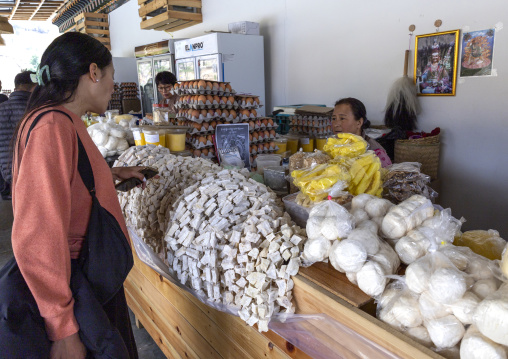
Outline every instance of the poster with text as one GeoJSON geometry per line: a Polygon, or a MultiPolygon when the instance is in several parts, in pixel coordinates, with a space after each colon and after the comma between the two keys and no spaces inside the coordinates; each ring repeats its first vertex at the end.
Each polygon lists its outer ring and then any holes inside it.
{"type": "Polygon", "coordinates": [[[249,124],[245,123],[238,124],[225,124],[217,125],[215,135],[217,150],[221,164],[228,166],[244,167],[250,170],[249,132],[249,124]]]}
{"type": "Polygon", "coordinates": [[[495,33],[495,29],[483,30],[463,33],[460,72],[460,76],[465,77],[492,76],[493,53],[495,33]]]}

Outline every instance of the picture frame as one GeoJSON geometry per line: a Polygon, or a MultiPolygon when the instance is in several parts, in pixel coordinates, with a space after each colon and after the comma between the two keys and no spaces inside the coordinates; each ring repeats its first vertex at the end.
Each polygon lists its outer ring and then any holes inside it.
{"type": "Polygon", "coordinates": [[[459,77],[485,77],[492,76],[493,70],[494,46],[495,42],[496,28],[490,28],[492,29],[480,30],[462,33],[462,41],[460,61],[460,66],[459,77]]]}
{"type": "Polygon", "coordinates": [[[455,96],[456,90],[458,58],[459,36],[460,30],[454,30],[450,31],[440,32],[416,36],[415,41],[414,72],[414,81],[417,88],[417,94],[420,96],[455,96]]]}

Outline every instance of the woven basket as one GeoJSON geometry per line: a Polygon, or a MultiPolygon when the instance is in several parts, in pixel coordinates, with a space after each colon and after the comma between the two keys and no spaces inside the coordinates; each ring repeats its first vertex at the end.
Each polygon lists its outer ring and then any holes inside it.
{"type": "Polygon", "coordinates": [[[408,162],[417,162],[422,163],[421,172],[430,176],[432,180],[438,179],[439,158],[440,152],[440,148],[439,135],[430,137],[411,140],[397,140],[395,143],[394,159],[395,163],[408,162]]]}

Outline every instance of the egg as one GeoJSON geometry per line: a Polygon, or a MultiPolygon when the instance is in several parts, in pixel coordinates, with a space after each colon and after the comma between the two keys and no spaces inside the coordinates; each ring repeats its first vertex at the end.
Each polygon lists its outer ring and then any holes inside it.
{"type": "Polygon", "coordinates": [[[246,109],[244,109],[240,111],[240,113],[242,116],[246,116],[249,117],[250,115],[250,111],[246,109]]]}
{"type": "Polygon", "coordinates": [[[201,95],[197,96],[197,98],[198,102],[202,102],[204,105],[205,101],[206,103],[207,97],[203,95],[201,95]]]}
{"type": "Polygon", "coordinates": [[[230,117],[234,119],[237,118],[238,115],[236,111],[232,109],[229,112],[230,117]]]}
{"type": "Polygon", "coordinates": [[[225,90],[225,84],[223,83],[219,83],[219,91],[220,91],[224,92],[225,90]]]}
{"type": "Polygon", "coordinates": [[[251,113],[254,117],[257,117],[257,111],[254,109],[253,110],[252,108],[251,113]]]}
{"type": "Polygon", "coordinates": [[[193,151],[193,153],[195,157],[200,157],[201,155],[201,150],[197,149],[193,151]]]}
{"type": "Polygon", "coordinates": [[[212,98],[211,102],[216,103],[216,104],[220,103],[220,97],[218,95],[214,95],[212,98]]]}
{"type": "Polygon", "coordinates": [[[260,153],[258,152],[263,152],[264,150],[264,146],[263,144],[259,144],[258,147],[258,148],[257,152],[260,153]]]}
{"type": "Polygon", "coordinates": [[[273,126],[274,125],[274,121],[272,119],[268,119],[268,124],[269,126],[273,126]]]}
{"type": "Polygon", "coordinates": [[[254,141],[258,141],[259,139],[259,133],[257,132],[253,132],[252,135],[254,141]]]}
{"type": "Polygon", "coordinates": [[[187,115],[189,118],[192,117],[192,112],[195,110],[191,109],[188,109],[187,111],[187,115]]]}
{"type": "Polygon", "coordinates": [[[263,134],[265,139],[269,138],[270,136],[270,135],[269,131],[265,130],[263,134]]]}
{"type": "Polygon", "coordinates": [[[206,82],[203,80],[199,80],[198,83],[198,88],[203,89],[206,87],[206,82]]]}
{"type": "Polygon", "coordinates": [[[248,98],[244,98],[245,103],[249,105],[252,105],[254,100],[253,99],[252,97],[246,97],[248,98]]]}
{"type": "Polygon", "coordinates": [[[230,84],[228,83],[226,83],[225,87],[225,91],[233,92],[232,91],[232,89],[230,84]]]}
{"type": "Polygon", "coordinates": [[[207,114],[207,110],[204,109],[200,111],[200,114],[201,116],[206,118],[207,114]]]}
{"type": "Polygon", "coordinates": [[[212,155],[212,157],[215,153],[213,148],[210,148],[209,151],[209,155],[212,155]]]}
{"type": "Polygon", "coordinates": [[[183,89],[188,89],[188,82],[186,81],[181,83],[183,84],[182,85],[183,89]]]}
{"type": "Polygon", "coordinates": [[[223,110],[222,111],[222,117],[225,118],[229,117],[229,110],[225,109],[223,110]]]}
{"type": "Polygon", "coordinates": [[[201,131],[202,125],[198,123],[193,123],[193,125],[192,125],[197,131],[201,131]]]}
{"type": "Polygon", "coordinates": [[[207,116],[210,118],[213,118],[215,115],[215,111],[213,109],[209,109],[207,112],[207,116]]]}
{"type": "Polygon", "coordinates": [[[206,144],[206,137],[204,136],[200,136],[198,139],[199,143],[206,144]]]}
{"type": "Polygon", "coordinates": [[[211,95],[207,95],[206,98],[206,100],[210,102],[211,105],[213,102],[213,96],[211,95]]]}
{"type": "Polygon", "coordinates": [[[262,121],[261,119],[261,123],[265,126],[269,125],[268,124],[268,120],[267,119],[263,119],[262,121]]]}
{"type": "Polygon", "coordinates": [[[202,150],[202,155],[207,156],[208,156],[209,152],[209,150],[205,148],[205,149],[202,150]]]}
{"type": "Polygon", "coordinates": [[[194,118],[199,118],[200,113],[199,110],[190,110],[192,111],[191,116],[194,118]]]}
{"type": "Polygon", "coordinates": [[[249,121],[249,127],[250,129],[254,129],[255,127],[254,121],[249,121]]]}
{"type": "Polygon", "coordinates": [[[212,90],[215,91],[219,91],[219,83],[217,82],[213,82],[212,85],[212,90]]]}
{"type": "Polygon", "coordinates": [[[217,122],[214,120],[210,122],[210,128],[211,126],[214,130],[216,128],[217,122]]]}
{"type": "Polygon", "coordinates": [[[249,141],[252,142],[253,140],[253,135],[251,134],[249,134],[249,141]]]}
{"type": "Polygon", "coordinates": [[[220,103],[226,104],[227,102],[227,98],[226,96],[222,96],[220,99],[220,103]]]}
{"type": "Polygon", "coordinates": [[[211,90],[212,88],[212,83],[210,82],[206,82],[206,88],[207,90],[211,90]]]}
{"type": "Polygon", "coordinates": [[[258,146],[256,145],[252,145],[251,148],[251,152],[257,152],[258,150],[258,146]]]}
{"type": "Polygon", "coordinates": [[[180,88],[180,84],[179,83],[175,83],[173,87],[174,90],[178,90],[180,88]]]}
{"type": "Polygon", "coordinates": [[[270,148],[275,148],[275,143],[274,142],[270,142],[269,144],[270,148]]]}
{"type": "Polygon", "coordinates": [[[209,141],[213,143],[213,139],[212,135],[208,135],[206,139],[208,140],[206,141],[209,141]]]}
{"type": "Polygon", "coordinates": [[[227,102],[231,104],[234,104],[235,100],[233,96],[229,96],[227,99],[227,102]]]}
{"type": "Polygon", "coordinates": [[[260,101],[258,97],[254,97],[253,100],[255,104],[259,105],[260,103],[260,101]]]}
{"type": "Polygon", "coordinates": [[[272,129],[272,130],[269,131],[269,133],[271,137],[275,137],[276,135],[276,131],[272,129]]]}
{"type": "Polygon", "coordinates": [[[208,130],[209,128],[209,123],[205,123],[207,122],[203,123],[203,126],[204,130],[208,130]]]}
{"type": "Polygon", "coordinates": [[[215,109],[215,116],[218,117],[222,116],[222,110],[220,109],[215,109]]]}

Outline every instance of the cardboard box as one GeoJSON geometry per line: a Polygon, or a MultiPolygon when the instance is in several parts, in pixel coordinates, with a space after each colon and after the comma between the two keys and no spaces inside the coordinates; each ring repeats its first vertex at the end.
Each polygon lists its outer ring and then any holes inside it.
{"type": "Polygon", "coordinates": [[[253,22],[244,21],[240,22],[237,22],[228,24],[228,30],[232,33],[236,34],[253,35],[258,35],[260,34],[259,27],[259,23],[253,22]]]}

